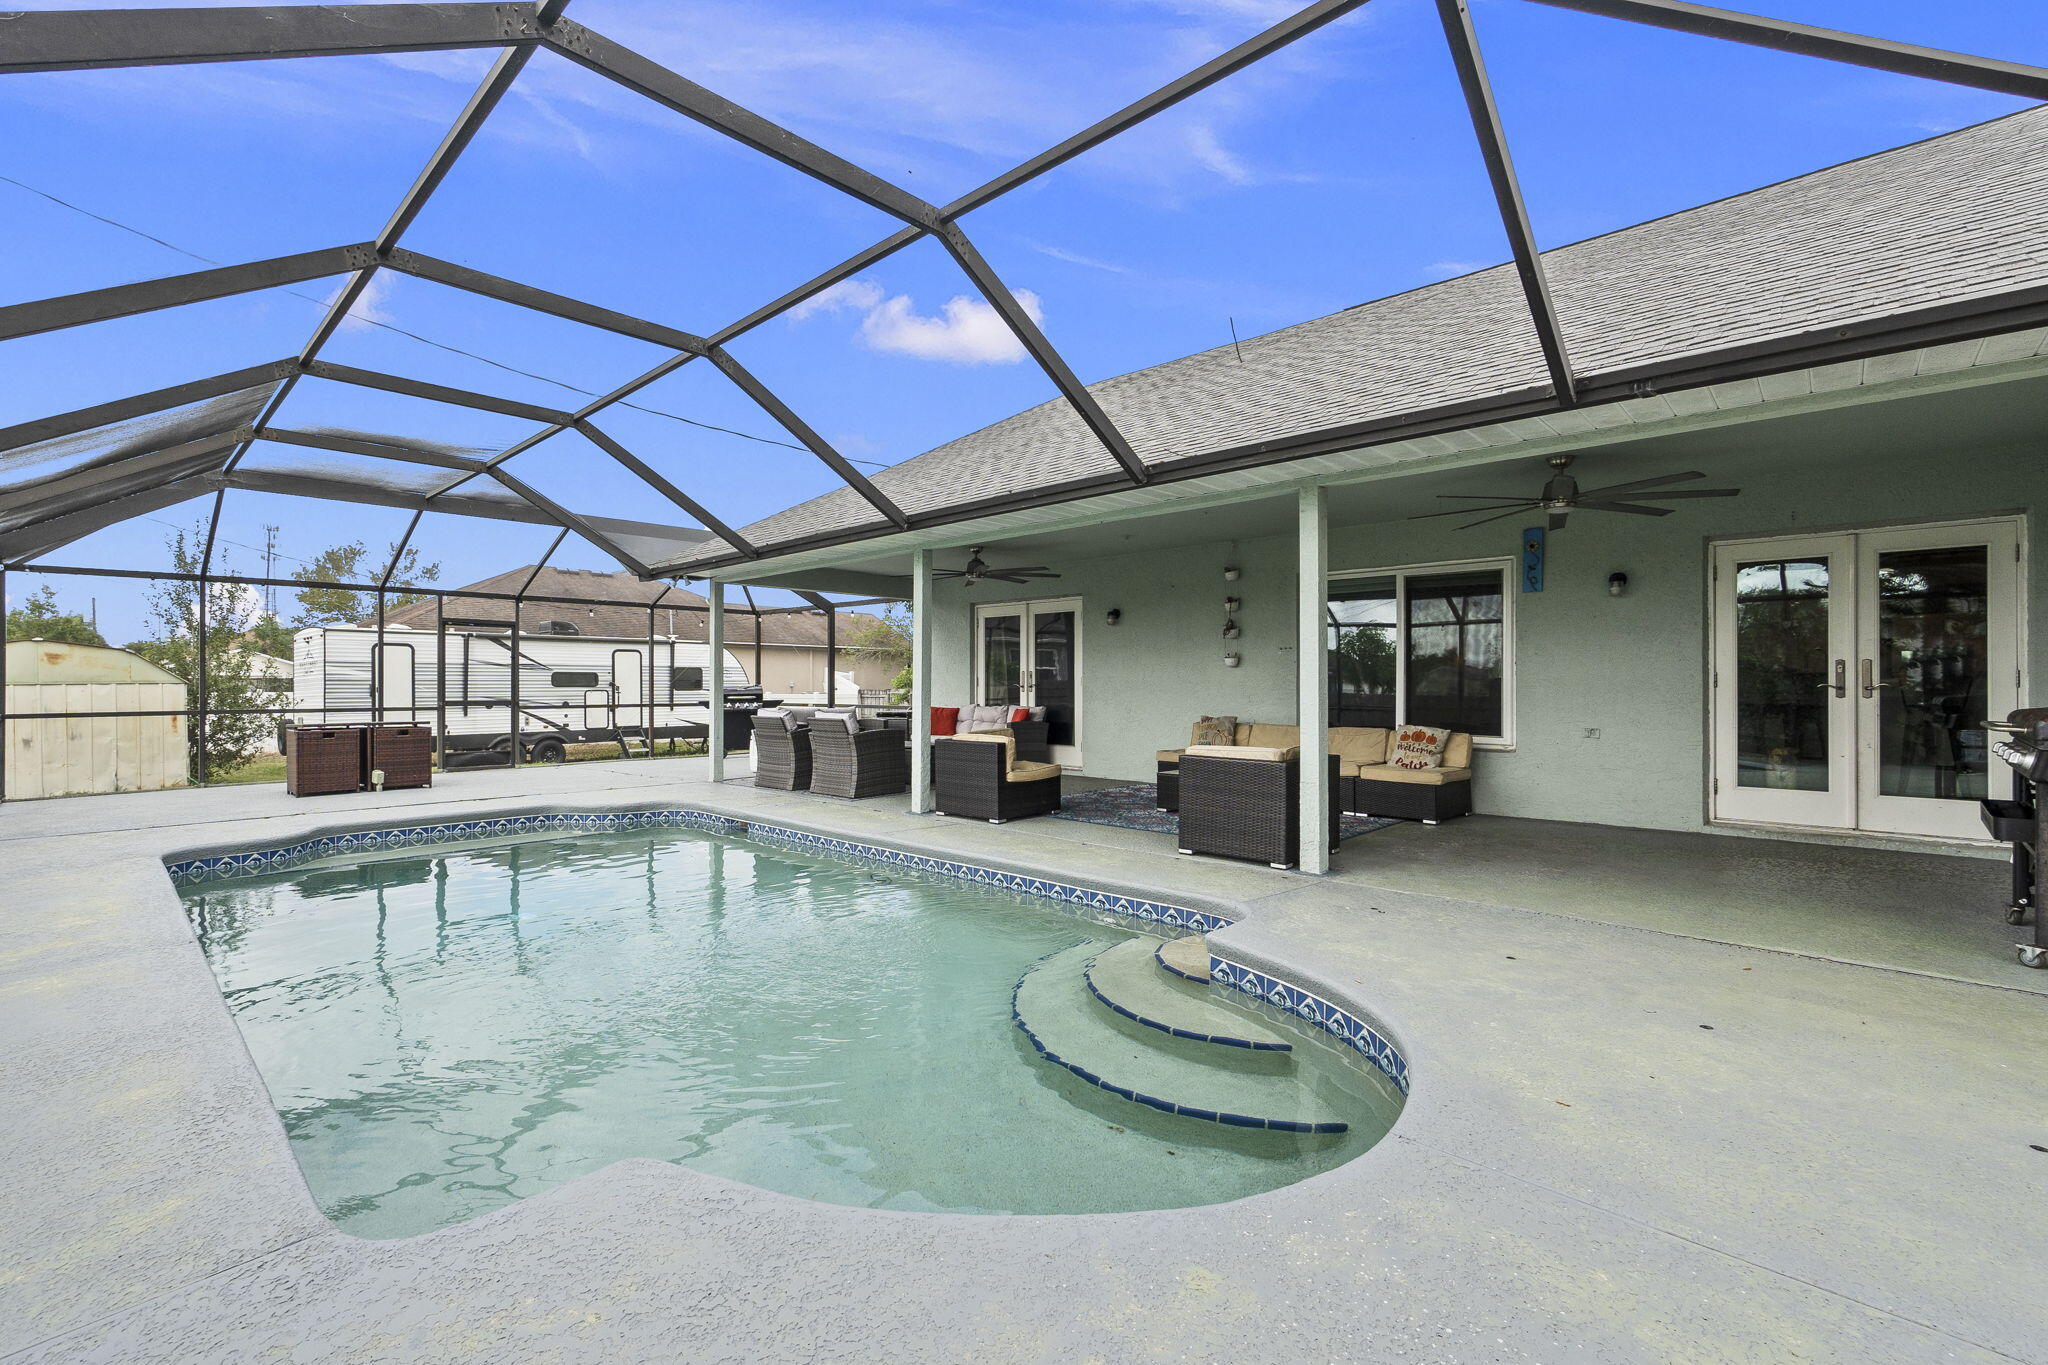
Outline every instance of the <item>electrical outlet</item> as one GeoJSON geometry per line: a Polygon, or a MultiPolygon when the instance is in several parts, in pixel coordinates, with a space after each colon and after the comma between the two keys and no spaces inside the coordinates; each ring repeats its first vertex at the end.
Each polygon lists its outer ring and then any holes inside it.
{"type": "Polygon", "coordinates": [[[1590,740],[1596,740],[1601,738],[1601,729],[1597,727],[1586,727],[1583,732],[1583,738],[1590,740]]]}

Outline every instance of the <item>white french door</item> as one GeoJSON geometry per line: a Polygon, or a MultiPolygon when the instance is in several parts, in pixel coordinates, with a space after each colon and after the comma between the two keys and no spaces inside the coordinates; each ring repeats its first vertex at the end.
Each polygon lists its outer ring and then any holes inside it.
{"type": "Polygon", "coordinates": [[[980,705],[1045,707],[1052,761],[1076,769],[1082,764],[1081,677],[1081,600],[1077,597],[1018,603],[991,604],[975,608],[974,702],[980,705]]]}
{"type": "Polygon", "coordinates": [[[1991,783],[1985,723],[2015,708],[2019,694],[2020,622],[2017,522],[2000,521],[1724,543],[1714,548],[1713,812],[1721,820],[1952,838],[1983,838],[1975,807],[1991,783]]]}

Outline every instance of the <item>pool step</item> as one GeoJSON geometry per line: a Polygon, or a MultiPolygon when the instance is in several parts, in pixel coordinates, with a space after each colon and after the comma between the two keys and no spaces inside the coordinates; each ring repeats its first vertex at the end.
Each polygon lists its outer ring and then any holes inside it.
{"type": "Polygon", "coordinates": [[[1193,981],[1205,983],[1210,980],[1210,952],[1204,935],[1198,933],[1189,935],[1160,944],[1156,952],[1157,963],[1168,972],[1193,981]]]}
{"type": "Polygon", "coordinates": [[[1102,1089],[1157,1110],[1239,1127],[1299,1132],[1338,1133],[1349,1127],[1296,1073],[1264,1074],[1231,1069],[1205,1060],[1202,1054],[1217,1052],[1211,1044],[1187,1042],[1159,1033],[1154,1042],[1125,1031],[1089,990],[1086,974],[1089,965],[1103,950],[1097,944],[1085,944],[1048,956],[1023,975],[1012,998],[1016,1024],[1043,1056],[1102,1089]]]}
{"type": "Polygon", "coordinates": [[[1103,1006],[1143,1026],[1193,1042],[1258,1051],[1286,1053],[1293,1049],[1283,1034],[1240,1011],[1228,1008],[1214,996],[1212,988],[1161,970],[1152,940],[1134,939],[1113,946],[1099,954],[1083,973],[1090,991],[1103,1006]]]}

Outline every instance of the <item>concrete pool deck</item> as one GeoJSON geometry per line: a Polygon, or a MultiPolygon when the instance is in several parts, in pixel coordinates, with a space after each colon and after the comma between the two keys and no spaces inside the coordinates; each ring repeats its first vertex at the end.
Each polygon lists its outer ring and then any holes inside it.
{"type": "Polygon", "coordinates": [[[678,760],[455,774],[434,790],[294,801],[268,786],[0,806],[0,1011],[8,1176],[0,1203],[0,1356],[10,1360],[1412,1360],[2048,1360],[2048,1083],[2048,980],[2012,965],[1993,862],[1497,820],[1388,830],[1347,842],[1338,876],[1318,879],[1173,854],[1157,835],[1055,820],[991,826],[908,815],[897,801],[852,803],[703,782],[701,762],[678,760]],[[405,1241],[363,1242],[336,1233],[309,1200],[274,1113],[161,868],[166,852],[279,843],[322,829],[653,804],[686,806],[1224,908],[1240,921],[1217,936],[1231,955],[1367,1005],[1399,1035],[1415,1078],[1408,1111],[1381,1145],[1335,1172],[1233,1204],[1138,1214],[997,1218],[898,1214],[809,1204],[653,1161],[630,1161],[456,1228],[405,1241]]]}

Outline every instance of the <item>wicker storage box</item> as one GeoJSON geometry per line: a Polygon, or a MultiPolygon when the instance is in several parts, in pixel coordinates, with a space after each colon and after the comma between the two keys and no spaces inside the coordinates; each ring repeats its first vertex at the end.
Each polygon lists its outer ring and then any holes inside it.
{"type": "MultiPolygon", "coordinates": [[[[1260,861],[1275,867],[1291,867],[1297,863],[1300,826],[1298,760],[1272,761],[1184,755],[1179,764],[1179,850],[1260,861]]],[[[1327,839],[1333,852],[1338,845],[1339,759],[1326,756],[1329,806],[1327,839]]]]}
{"type": "Polygon", "coordinates": [[[372,785],[371,773],[382,770],[384,789],[431,787],[433,747],[432,731],[425,725],[381,725],[368,727],[362,770],[362,785],[367,788],[372,785]]]}
{"type": "Polygon", "coordinates": [[[288,795],[303,796],[359,791],[362,784],[364,732],[360,727],[293,727],[286,734],[286,782],[288,795]]]}

